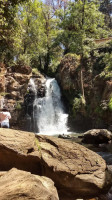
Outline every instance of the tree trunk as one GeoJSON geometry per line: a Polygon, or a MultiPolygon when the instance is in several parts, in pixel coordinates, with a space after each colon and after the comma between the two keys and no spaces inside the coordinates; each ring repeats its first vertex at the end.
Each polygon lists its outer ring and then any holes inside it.
{"type": "MultiPolygon", "coordinates": [[[[84,102],[83,102],[85,105],[85,99],[84,86],[83,72],[83,37],[82,39],[82,49],[81,62],[80,76],[81,86],[81,91],[83,99],[84,102]]],[[[82,0],[83,4],[82,11],[82,29],[83,31],[83,27],[85,20],[84,22],[85,18],[85,9],[84,5],[85,7],[85,2],[87,1],[83,0],[82,0]]]]}
{"type": "Polygon", "coordinates": [[[40,68],[41,71],[42,69],[42,65],[41,56],[39,55],[40,68]]]}
{"type": "Polygon", "coordinates": [[[48,70],[50,59],[49,46],[48,48],[47,54],[45,58],[45,59],[44,71],[47,75],[48,71],[48,70]]]}
{"type": "MultiPolygon", "coordinates": [[[[81,85],[81,91],[83,99],[85,100],[84,87],[83,72],[82,67],[81,65],[80,75],[81,85]]],[[[82,66],[82,63],[81,64],[82,66]]]]}

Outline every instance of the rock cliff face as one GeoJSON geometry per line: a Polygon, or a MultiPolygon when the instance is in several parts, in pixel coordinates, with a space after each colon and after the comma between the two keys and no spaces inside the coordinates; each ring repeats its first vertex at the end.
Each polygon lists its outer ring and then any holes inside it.
{"type": "Polygon", "coordinates": [[[84,60],[82,69],[84,90],[85,97],[86,103],[84,104],[82,95],[81,86],[81,64],[80,57],[76,55],[71,54],[68,54],[63,58],[58,69],[57,78],[59,82],[63,92],[63,94],[68,104],[69,109],[71,118],[70,117],[70,121],[72,121],[74,125],[73,126],[77,129],[83,129],[87,130],[91,128],[109,128],[112,123],[111,99],[112,91],[112,80],[110,77],[106,77],[99,69],[99,67],[96,71],[94,64],[95,65],[94,61],[90,59],[86,60],[84,60]],[[110,107],[109,105],[110,102],[110,107]]]}
{"type": "Polygon", "coordinates": [[[32,69],[28,66],[24,66],[23,68],[19,66],[15,66],[14,70],[12,66],[12,68],[8,68],[4,65],[1,62],[0,67],[1,67],[0,78],[0,94],[3,93],[8,103],[9,103],[8,99],[12,99],[16,101],[23,100],[25,94],[27,89],[28,82],[32,74],[32,69]],[[25,69],[25,70],[22,69],[26,68],[25,69]]]}
{"type": "Polygon", "coordinates": [[[32,75],[32,71],[31,67],[27,66],[16,66],[8,68],[4,64],[0,63],[0,69],[1,67],[0,76],[0,108],[4,107],[2,106],[7,106],[9,110],[10,111],[12,116],[11,123],[12,124],[14,125],[17,121],[21,112],[21,105],[23,104],[24,100],[24,96],[26,93],[28,85],[29,80],[32,75]]]}
{"type": "Polygon", "coordinates": [[[16,65],[9,68],[2,63],[0,63],[0,107],[1,109],[4,105],[7,106],[10,112],[12,117],[10,121],[11,127],[18,129],[24,130],[28,130],[27,129],[26,125],[25,127],[26,119],[25,115],[30,114],[30,118],[32,116],[33,108],[33,104],[35,96],[35,92],[31,89],[30,81],[31,77],[33,77],[35,82],[37,93],[36,95],[40,96],[44,96],[45,88],[44,86],[45,80],[44,76],[43,76],[39,73],[35,75],[33,73],[32,75],[32,70],[30,66],[21,66],[16,65]]]}
{"type": "Polygon", "coordinates": [[[37,75],[33,75],[31,79],[28,84],[28,87],[27,92],[24,97],[24,110],[26,114],[26,128],[24,130],[36,132],[38,132],[38,129],[37,124],[34,123],[34,116],[33,112],[35,108],[33,104],[36,98],[43,97],[45,96],[45,84],[46,80],[44,76],[39,73],[37,75]],[[29,123],[30,127],[28,125],[29,123]]]}

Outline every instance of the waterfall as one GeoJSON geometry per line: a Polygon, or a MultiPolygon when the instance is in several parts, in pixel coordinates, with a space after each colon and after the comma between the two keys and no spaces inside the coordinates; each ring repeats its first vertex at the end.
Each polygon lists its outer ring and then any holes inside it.
{"type": "Polygon", "coordinates": [[[0,102],[0,109],[2,109],[4,105],[4,100],[5,102],[4,97],[1,97],[0,102]]]}
{"type": "Polygon", "coordinates": [[[28,84],[27,93],[27,95],[26,95],[24,100],[25,110],[26,115],[25,116],[26,122],[25,127],[27,131],[35,131],[36,133],[37,129],[35,121],[33,114],[33,103],[36,97],[37,93],[37,88],[36,86],[33,78],[31,78],[28,84]]]}
{"type": "Polygon", "coordinates": [[[46,92],[45,97],[41,98],[37,98],[36,96],[34,103],[33,107],[34,107],[33,111],[34,113],[33,115],[38,127],[38,132],[42,134],[51,135],[67,133],[67,122],[68,114],[65,113],[65,109],[63,104],[61,100],[61,96],[60,89],[56,80],[55,79],[47,78],[46,83],[46,92]]]}
{"type": "Polygon", "coordinates": [[[37,93],[37,91],[35,83],[33,79],[34,78],[31,78],[28,85],[28,89],[31,91],[36,95],[37,93]]]}

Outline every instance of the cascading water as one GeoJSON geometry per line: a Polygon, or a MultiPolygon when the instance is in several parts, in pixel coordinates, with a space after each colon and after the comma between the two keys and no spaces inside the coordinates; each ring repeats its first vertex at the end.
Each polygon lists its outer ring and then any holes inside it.
{"type": "Polygon", "coordinates": [[[61,96],[60,89],[56,80],[54,79],[48,78],[46,81],[46,92],[45,97],[41,98],[35,98],[34,105],[34,118],[37,124],[38,128],[38,132],[42,134],[51,135],[67,133],[67,122],[68,114],[65,113],[64,105],[63,104],[61,100],[61,96]]]}
{"type": "Polygon", "coordinates": [[[5,101],[3,96],[0,100],[0,108],[2,109],[4,105],[4,101],[5,101]]]}
{"type": "Polygon", "coordinates": [[[29,82],[30,91],[31,89],[35,94],[36,96],[37,92],[37,91],[34,80],[31,78],[29,82]]]}

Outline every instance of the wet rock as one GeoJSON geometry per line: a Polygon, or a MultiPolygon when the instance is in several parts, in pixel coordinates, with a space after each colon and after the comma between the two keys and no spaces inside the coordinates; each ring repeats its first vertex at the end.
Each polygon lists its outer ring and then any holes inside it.
{"type": "Polygon", "coordinates": [[[66,139],[70,139],[73,138],[69,135],[61,134],[57,137],[60,138],[66,139]]]}
{"type": "Polygon", "coordinates": [[[107,143],[112,140],[112,133],[109,131],[105,129],[94,129],[90,130],[84,133],[83,140],[84,143],[91,144],[96,144],[107,143]]]}
{"type": "Polygon", "coordinates": [[[112,200],[112,187],[106,195],[101,195],[96,199],[99,200],[112,200]]]}
{"type": "Polygon", "coordinates": [[[98,154],[102,156],[102,157],[106,162],[108,165],[112,165],[112,153],[106,152],[98,152],[98,154]]]}
{"type": "Polygon", "coordinates": [[[34,112],[35,112],[37,108],[35,104],[34,106],[34,102],[37,97],[40,98],[45,96],[45,81],[46,81],[45,77],[40,74],[36,77],[33,76],[30,80],[28,84],[27,92],[24,97],[24,109],[26,116],[25,114],[26,124],[28,124],[29,118],[31,118],[30,129],[29,129],[27,125],[26,127],[27,128],[22,130],[28,130],[34,132],[38,132],[38,127],[36,122],[35,124],[35,117],[34,112]]]}
{"type": "Polygon", "coordinates": [[[31,173],[19,170],[13,168],[9,171],[5,173],[0,176],[0,200],[13,200],[11,199],[18,200],[32,200],[30,199],[37,200],[59,200],[57,192],[55,187],[53,181],[48,178],[35,175],[31,174],[31,173]]]}

